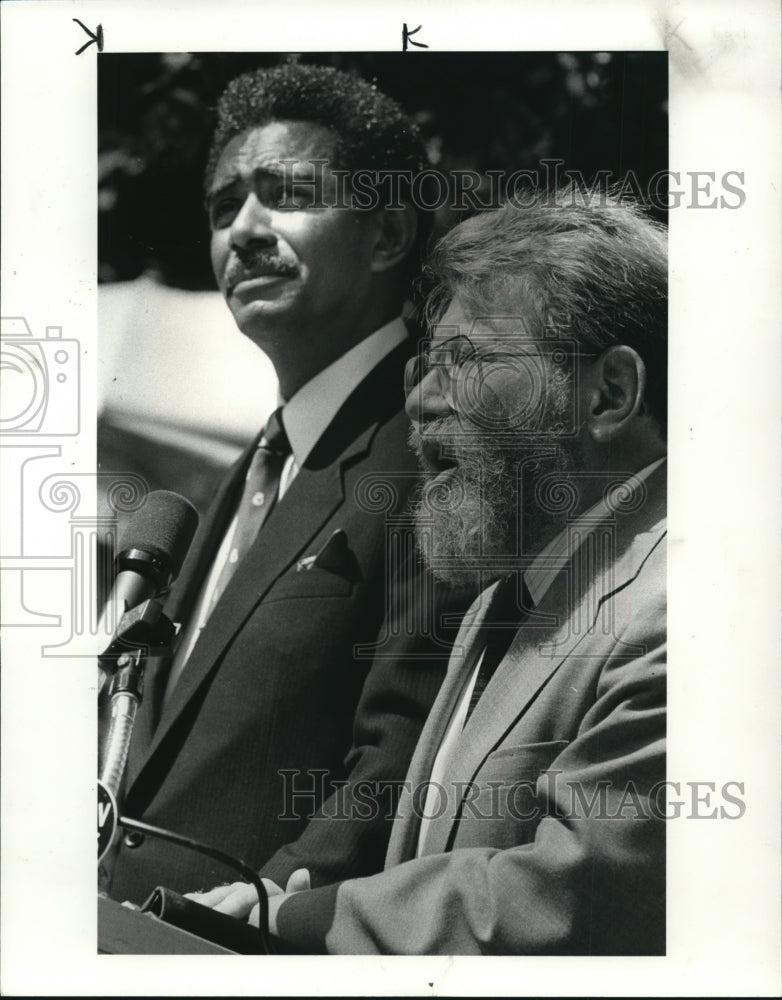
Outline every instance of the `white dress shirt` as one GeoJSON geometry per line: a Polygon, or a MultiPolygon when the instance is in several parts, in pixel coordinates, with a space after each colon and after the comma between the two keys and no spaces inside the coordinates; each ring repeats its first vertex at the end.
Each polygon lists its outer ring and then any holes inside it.
{"type": "MultiPolygon", "coordinates": [[[[614,507],[609,496],[603,498],[566,527],[537,555],[530,566],[524,571],[523,576],[534,605],[538,605],[563,567],[567,564],[588,533],[608,518],[614,507]]],[[[439,784],[443,784],[449,761],[465,723],[472,693],[484,654],[482,652],[475,666],[465,681],[462,693],[452,713],[433,764],[420,825],[416,856],[421,856],[431,820],[436,815],[441,799],[437,790],[439,784]]],[[[664,457],[650,464],[613,492],[624,491],[629,485],[644,481],[665,461],[664,457]]]]}
{"type": "MultiPolygon", "coordinates": [[[[278,501],[282,498],[320,438],[351,394],[380,362],[409,335],[403,319],[398,317],[374,332],[312,378],[286,402],[278,396],[278,402],[282,407],[282,422],[293,450],[283,465],[278,492],[278,501]]],[[[212,596],[224,566],[231,553],[236,520],[234,515],[194,607],[194,613],[185,625],[181,641],[172,662],[163,703],[168,699],[206,623],[212,604],[212,596]]]]}

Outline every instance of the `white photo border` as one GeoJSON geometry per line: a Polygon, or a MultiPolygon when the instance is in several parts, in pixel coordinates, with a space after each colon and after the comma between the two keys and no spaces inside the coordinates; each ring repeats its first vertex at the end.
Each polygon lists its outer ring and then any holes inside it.
{"type": "MultiPolygon", "coordinates": [[[[747,201],[738,209],[670,211],[670,330],[670,739],[668,770],[672,781],[743,782],[746,812],[739,820],[672,820],[668,832],[668,955],[663,958],[236,958],[96,955],[94,661],[42,658],[40,631],[34,627],[4,629],[2,760],[2,990],[5,995],[693,995],[773,995],[779,991],[780,892],[779,451],[780,403],[779,7],[771,0],[745,6],[716,1],[495,2],[479,6],[435,0],[415,5],[329,3],[163,2],[152,5],[106,0],[20,0],[2,5],[3,316],[23,316],[39,341],[52,326],[81,346],[79,432],[45,439],[49,452],[34,456],[25,442],[3,450],[3,526],[9,539],[23,514],[35,533],[37,516],[20,501],[25,461],[57,456],[63,471],[88,476],[95,471],[96,295],[96,45],[74,54],[89,38],[74,20],[103,28],[105,51],[395,51],[405,20],[433,50],[606,51],[668,49],[670,81],[670,168],[681,173],[741,171],[747,201]]],[[[31,554],[42,559],[23,604],[55,615],[64,595],[63,573],[52,563],[70,544],[41,528],[31,554]]],[[[3,565],[4,596],[20,596],[13,544],[3,565]]],[[[88,519],[96,499],[86,489],[82,500],[88,519]]]]}

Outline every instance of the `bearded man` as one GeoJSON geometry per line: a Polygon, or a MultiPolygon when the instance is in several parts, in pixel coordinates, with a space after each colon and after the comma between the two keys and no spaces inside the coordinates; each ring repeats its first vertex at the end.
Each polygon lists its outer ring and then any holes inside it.
{"type": "MultiPolygon", "coordinates": [[[[437,284],[428,308],[435,323],[432,342],[407,372],[412,438],[427,477],[417,512],[419,544],[435,574],[449,581],[479,580],[485,588],[465,618],[446,678],[419,740],[400,799],[383,873],[328,887],[270,897],[270,929],[288,947],[333,953],[436,954],[660,954],[665,950],[665,556],[667,272],[664,234],[633,207],[608,200],[592,205],[568,191],[472,218],[442,239],[431,265],[437,284]]],[[[202,901],[240,917],[250,912],[252,897],[243,886],[209,893],[202,901]]]]}

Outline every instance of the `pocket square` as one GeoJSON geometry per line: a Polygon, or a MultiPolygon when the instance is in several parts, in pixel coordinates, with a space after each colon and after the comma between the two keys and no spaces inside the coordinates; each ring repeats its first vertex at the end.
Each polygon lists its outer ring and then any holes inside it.
{"type": "Polygon", "coordinates": [[[354,553],[350,550],[346,533],[343,529],[337,528],[317,554],[300,559],[296,566],[297,571],[307,571],[317,567],[344,577],[356,578],[358,567],[354,553]]]}

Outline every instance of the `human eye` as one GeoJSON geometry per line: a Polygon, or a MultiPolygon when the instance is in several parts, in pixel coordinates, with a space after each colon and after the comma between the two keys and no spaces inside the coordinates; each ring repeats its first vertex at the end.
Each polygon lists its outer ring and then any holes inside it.
{"type": "Polygon", "coordinates": [[[290,185],[280,176],[269,174],[262,179],[256,190],[256,194],[260,203],[270,210],[294,207],[291,203],[290,185]]]}
{"type": "Polygon", "coordinates": [[[313,181],[299,177],[287,171],[283,175],[270,172],[261,179],[256,189],[257,198],[268,210],[287,211],[306,209],[313,207],[318,201],[318,190],[313,181]]]}
{"type": "Polygon", "coordinates": [[[328,207],[324,199],[324,191],[323,178],[317,175],[314,179],[304,176],[287,177],[280,196],[281,203],[278,207],[293,210],[305,210],[324,209],[328,207]]]}
{"type": "Polygon", "coordinates": [[[448,364],[450,360],[450,354],[439,345],[430,345],[424,353],[423,356],[427,370],[436,367],[448,364]]]}
{"type": "Polygon", "coordinates": [[[226,193],[217,196],[210,200],[209,209],[209,221],[212,229],[222,229],[231,225],[241,207],[242,201],[236,194],[226,193]]]}
{"type": "Polygon", "coordinates": [[[508,351],[504,351],[497,349],[488,349],[475,354],[474,360],[483,366],[512,365],[517,361],[518,356],[508,351]]]}
{"type": "Polygon", "coordinates": [[[466,338],[456,336],[433,344],[428,353],[431,365],[444,366],[452,370],[461,369],[474,355],[474,349],[466,338]]]}

